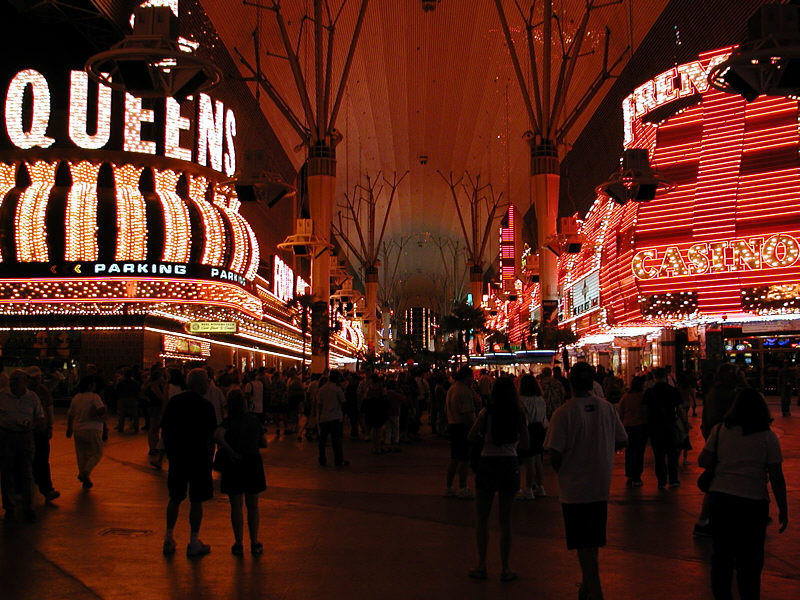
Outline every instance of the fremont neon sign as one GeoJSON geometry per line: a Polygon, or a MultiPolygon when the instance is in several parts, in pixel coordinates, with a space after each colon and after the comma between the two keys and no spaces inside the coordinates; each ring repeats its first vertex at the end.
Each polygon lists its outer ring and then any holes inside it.
{"type": "Polygon", "coordinates": [[[663,72],[639,86],[628,96],[623,100],[624,143],[626,147],[633,143],[634,137],[634,121],[641,118],[656,109],[679,99],[708,91],[708,74],[713,67],[727,59],[730,54],[713,57],[706,65],[699,60],[677,66],[663,72]]]}
{"type": "Polygon", "coordinates": [[[670,246],[664,248],[651,248],[638,251],[632,259],[632,269],[635,279],[646,280],[708,274],[784,268],[796,265],[800,256],[800,241],[793,235],[782,233],[769,236],[698,243],[690,245],[670,246]]]}
{"type": "MultiPolygon", "coordinates": [[[[196,109],[190,117],[182,114],[183,107],[173,98],[166,98],[162,124],[164,141],[162,154],[166,157],[196,163],[233,176],[236,170],[236,157],[234,140],[236,136],[236,120],[233,111],[225,108],[222,102],[212,100],[207,94],[199,94],[196,100],[196,109]],[[181,146],[181,131],[194,131],[194,142],[191,148],[181,146]]],[[[94,122],[89,123],[89,79],[85,71],[70,71],[68,138],[76,147],[94,150],[106,148],[111,138],[112,118],[123,118],[123,151],[155,155],[157,151],[156,141],[142,138],[142,123],[155,123],[155,110],[143,108],[142,100],[126,93],[121,114],[112,115],[112,90],[106,86],[98,85],[94,122]]],[[[3,114],[6,132],[12,144],[20,149],[49,148],[59,141],[48,135],[51,117],[51,97],[50,86],[43,74],[33,69],[25,69],[15,74],[8,87],[3,114]],[[29,109],[25,110],[26,98],[29,109]]]]}

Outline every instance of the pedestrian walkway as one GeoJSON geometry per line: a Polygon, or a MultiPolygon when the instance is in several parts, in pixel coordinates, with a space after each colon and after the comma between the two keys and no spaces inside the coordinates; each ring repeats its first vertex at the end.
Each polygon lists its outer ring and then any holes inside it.
{"type": "MultiPolygon", "coordinates": [[[[201,538],[212,546],[211,554],[199,560],[187,559],[184,549],[189,537],[185,503],[176,531],[179,552],[169,559],[161,555],[167,475],[148,466],[146,436],[112,432],[102,461],[93,474],[94,489],[84,491],[77,480],[72,442],[64,438],[65,421],[62,414],[57,421],[51,458],[54,482],[63,495],[51,506],[37,505],[37,523],[0,523],[0,596],[1,600],[68,599],[350,599],[355,595],[365,600],[576,598],[579,578],[576,561],[565,549],[555,474],[545,466],[547,498],[515,503],[512,566],[521,577],[512,583],[499,582],[498,531],[491,530],[488,582],[473,581],[465,573],[477,561],[474,540],[474,502],[442,497],[449,449],[446,440],[430,436],[396,454],[371,455],[369,443],[345,441],[345,457],[353,463],[348,468],[318,467],[314,443],[268,435],[270,446],[264,453],[269,488],[261,498],[264,556],[236,558],[229,553],[232,540],[226,497],[218,496],[206,504],[201,538]]],[[[609,512],[609,546],[601,551],[601,571],[607,599],[708,599],[710,540],[692,538],[691,532],[702,498],[695,485],[698,466],[681,467],[681,488],[657,491],[649,451],[643,489],[625,488],[622,454],[617,456],[609,512]]],[[[777,418],[774,427],[783,447],[789,495],[789,529],[779,537],[774,523],[768,531],[762,598],[778,600],[800,599],[800,418],[777,418]]],[[[693,464],[700,446],[699,418],[692,418],[693,464]]]]}

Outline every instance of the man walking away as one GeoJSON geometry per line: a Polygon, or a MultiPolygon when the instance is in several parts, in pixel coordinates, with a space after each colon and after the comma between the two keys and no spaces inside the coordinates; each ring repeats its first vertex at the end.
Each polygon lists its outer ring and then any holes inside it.
{"type": "Polygon", "coordinates": [[[187,547],[187,557],[197,557],[210,553],[210,547],[198,538],[203,515],[203,502],[213,498],[213,486],[211,470],[213,451],[213,438],[217,425],[214,407],[203,397],[209,386],[209,379],[205,370],[199,368],[191,370],[187,378],[188,390],[170,399],[162,417],[162,434],[169,463],[168,481],[169,499],[166,514],[166,528],[163,550],[164,555],[173,555],[176,548],[173,532],[178,518],[180,505],[187,495],[187,487],[190,503],[190,542],[187,547]]]}
{"type": "Polygon", "coordinates": [[[50,453],[50,440],[53,434],[54,414],[53,398],[51,392],[42,382],[43,376],[41,369],[35,365],[26,370],[29,380],[28,386],[40,399],[46,423],[42,429],[33,431],[35,448],[33,464],[33,474],[35,483],[47,503],[51,502],[60,497],[60,492],[54,489],[49,461],[50,453]]]}
{"type": "Polygon", "coordinates": [[[321,386],[317,393],[317,405],[316,410],[319,433],[318,448],[319,452],[318,461],[321,466],[326,466],[327,462],[326,453],[326,445],[328,436],[330,435],[333,449],[335,467],[347,466],[350,462],[343,460],[342,439],[342,433],[343,407],[346,402],[344,392],[340,386],[342,375],[336,370],[330,372],[328,382],[321,386]]]}
{"type": "Polygon", "coordinates": [[[626,446],[627,436],[614,408],[610,403],[593,395],[594,368],[584,362],[577,362],[570,371],[569,379],[574,396],[553,413],[545,444],[551,450],[551,463],[557,472],[566,533],[567,548],[577,550],[582,576],[579,598],[586,600],[602,600],[603,596],[599,574],[598,551],[606,542],[607,506],[615,451],[626,446]]]}
{"type": "Polygon", "coordinates": [[[668,483],[670,488],[679,486],[677,466],[679,451],[676,444],[674,430],[677,415],[676,410],[683,402],[679,391],[667,382],[667,374],[665,369],[659,367],[653,370],[654,385],[645,391],[642,402],[646,409],[648,431],[654,455],[656,476],[658,481],[658,489],[664,489],[668,483]]]}

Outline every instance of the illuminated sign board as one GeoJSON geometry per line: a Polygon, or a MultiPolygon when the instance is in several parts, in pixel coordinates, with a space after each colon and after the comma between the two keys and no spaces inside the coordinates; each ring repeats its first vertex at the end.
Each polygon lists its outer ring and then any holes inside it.
{"type": "Polygon", "coordinates": [[[163,351],[169,355],[185,355],[201,357],[207,357],[211,355],[210,343],[206,341],[191,340],[183,337],[165,334],[163,337],[163,351]]]}
{"type": "Polygon", "coordinates": [[[514,292],[516,280],[516,248],[515,244],[516,230],[516,210],[514,205],[510,204],[506,213],[501,221],[499,246],[500,250],[500,259],[501,281],[503,286],[503,290],[507,292],[514,292]]]}
{"type": "Polygon", "coordinates": [[[636,88],[633,93],[626,97],[623,102],[624,138],[624,145],[629,148],[634,140],[634,121],[640,119],[656,109],[677,100],[706,92],[709,88],[708,79],[708,74],[713,67],[725,61],[731,54],[727,53],[712,57],[708,62],[695,61],[676,66],[660,74],[636,88]]]}
{"type": "Polygon", "coordinates": [[[600,290],[599,271],[595,271],[584,278],[576,282],[571,288],[572,302],[572,316],[577,316],[600,306],[600,290]]]}
{"type": "Polygon", "coordinates": [[[190,100],[180,103],[172,98],[149,101],[126,94],[117,102],[111,98],[119,94],[107,87],[90,82],[86,72],[74,70],[70,72],[68,84],[68,126],[65,133],[53,120],[51,83],[40,71],[28,68],[15,74],[7,88],[3,112],[4,128],[13,147],[24,150],[29,149],[71,146],[91,150],[105,149],[162,156],[207,166],[231,178],[236,170],[235,138],[237,133],[235,113],[203,92],[190,100]],[[122,145],[114,141],[113,130],[122,128],[122,145]]]}
{"type": "Polygon", "coordinates": [[[295,289],[294,274],[293,269],[286,264],[279,256],[275,255],[273,261],[273,294],[282,301],[287,302],[293,297],[295,289]]]}
{"type": "Polygon", "coordinates": [[[210,321],[206,322],[196,321],[186,323],[186,331],[189,333],[237,333],[238,329],[238,324],[235,322],[216,322],[210,321]]]}
{"type": "Polygon", "coordinates": [[[152,279],[158,278],[195,279],[204,279],[230,282],[246,288],[253,287],[246,279],[237,273],[221,268],[194,263],[144,262],[133,261],[129,262],[76,262],[52,263],[35,262],[15,263],[0,262],[0,279],[11,278],[29,279],[36,278],[91,277],[126,278],[135,279],[139,278],[152,279]]]}
{"type": "Polygon", "coordinates": [[[715,242],[674,245],[661,249],[651,248],[640,250],[634,255],[631,265],[634,276],[640,280],[682,276],[782,268],[794,266],[800,256],[800,243],[796,237],[782,232],[766,237],[724,240],[715,242]]]}

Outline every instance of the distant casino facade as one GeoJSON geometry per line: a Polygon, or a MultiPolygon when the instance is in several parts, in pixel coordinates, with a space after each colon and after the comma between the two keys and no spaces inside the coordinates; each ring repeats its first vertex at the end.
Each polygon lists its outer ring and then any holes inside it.
{"type": "MultiPolygon", "coordinates": [[[[109,370],[125,364],[146,366],[158,362],[207,362],[215,366],[234,364],[244,368],[299,365],[310,344],[286,302],[297,292],[305,292],[305,282],[270,248],[263,249],[251,224],[240,212],[241,204],[230,181],[237,171],[237,124],[234,110],[210,95],[201,94],[180,103],[172,99],[143,100],[98,86],[82,71],[24,62],[0,81],[3,126],[0,130],[0,357],[4,367],[53,360],[97,365],[109,370]]],[[[351,362],[363,341],[351,323],[343,323],[330,348],[333,367],[351,362]]]]}
{"type": "Polygon", "coordinates": [[[563,254],[560,260],[560,323],[582,336],[573,353],[631,373],[639,364],[711,367],[721,359],[745,364],[751,377],[769,390],[782,360],[800,361],[800,112],[797,99],[762,96],[749,104],[741,97],[710,89],[706,79],[708,69],[728,56],[730,48],[705,53],[693,62],[675,67],[636,88],[623,103],[626,148],[648,148],[652,164],[677,187],[652,201],[619,205],[607,198],[599,197],[584,219],[580,231],[589,238],[579,255],[563,254]]]}

